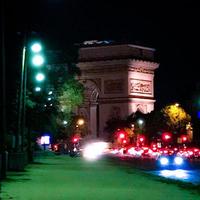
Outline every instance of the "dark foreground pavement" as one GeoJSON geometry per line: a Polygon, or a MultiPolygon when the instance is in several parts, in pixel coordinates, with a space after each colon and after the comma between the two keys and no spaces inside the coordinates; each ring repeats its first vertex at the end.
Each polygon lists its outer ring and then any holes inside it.
{"type": "Polygon", "coordinates": [[[95,161],[87,161],[80,157],[72,158],[66,155],[40,155],[35,159],[35,163],[28,165],[24,172],[9,172],[6,180],[1,183],[1,190],[0,195],[2,200],[6,200],[10,199],[17,200],[196,200],[200,199],[199,186],[195,186],[184,184],[177,182],[166,181],[165,179],[146,174],[121,163],[112,162],[112,159],[105,158],[95,161]]]}

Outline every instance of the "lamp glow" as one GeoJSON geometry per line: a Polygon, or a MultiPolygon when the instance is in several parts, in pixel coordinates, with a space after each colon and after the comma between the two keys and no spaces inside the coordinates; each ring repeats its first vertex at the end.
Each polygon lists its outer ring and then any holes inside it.
{"type": "Polygon", "coordinates": [[[35,90],[36,92],[40,92],[41,90],[41,88],[40,87],[36,87],[35,90]]]}
{"type": "Polygon", "coordinates": [[[182,165],[183,163],[183,158],[179,157],[175,157],[174,161],[176,165],[182,165]]]}
{"type": "Polygon", "coordinates": [[[40,52],[42,50],[42,46],[38,43],[34,43],[31,47],[31,50],[36,53],[40,52]]]}
{"type": "Polygon", "coordinates": [[[139,125],[141,125],[145,122],[141,119],[139,119],[138,122],[139,125]]]}
{"type": "Polygon", "coordinates": [[[40,82],[44,80],[45,78],[44,74],[40,73],[39,72],[36,76],[36,80],[40,82]]]}
{"type": "Polygon", "coordinates": [[[50,144],[50,136],[42,136],[41,139],[41,144],[50,144]]]}
{"type": "Polygon", "coordinates": [[[168,165],[169,161],[166,157],[161,157],[160,160],[161,165],[168,165]]]}
{"type": "Polygon", "coordinates": [[[44,58],[40,55],[35,55],[32,59],[32,61],[33,65],[37,66],[41,66],[44,62],[44,58]]]}

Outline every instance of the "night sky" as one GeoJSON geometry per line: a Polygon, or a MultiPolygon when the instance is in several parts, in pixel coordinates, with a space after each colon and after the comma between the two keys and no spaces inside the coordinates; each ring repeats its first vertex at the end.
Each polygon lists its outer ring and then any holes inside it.
{"type": "Polygon", "coordinates": [[[199,6],[192,3],[187,4],[183,2],[179,4],[170,3],[170,1],[158,3],[148,3],[144,1],[139,1],[141,3],[134,3],[138,1],[101,1],[95,0],[91,1],[83,0],[70,0],[16,1],[6,0],[5,13],[5,21],[7,66],[7,73],[10,71],[14,72],[18,67],[17,55],[21,53],[19,44],[24,31],[37,32],[46,43],[48,48],[54,50],[66,50],[69,44],[82,42],[86,40],[113,40],[117,42],[126,42],[155,48],[157,52],[158,61],[160,65],[155,74],[155,95],[158,106],[163,106],[164,104],[176,101],[186,101],[192,94],[195,89],[198,78],[198,69],[199,65],[198,61],[199,55],[198,45],[199,39],[199,18],[200,20],[199,6]],[[12,64],[9,63],[12,56],[12,64]]]}

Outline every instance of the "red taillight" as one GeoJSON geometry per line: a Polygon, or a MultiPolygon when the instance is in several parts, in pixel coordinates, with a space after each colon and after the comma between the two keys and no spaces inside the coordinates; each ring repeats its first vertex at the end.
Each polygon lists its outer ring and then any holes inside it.
{"type": "Polygon", "coordinates": [[[187,137],[185,135],[182,139],[183,141],[187,141],[187,137]]]}
{"type": "Polygon", "coordinates": [[[166,132],[162,134],[162,140],[166,141],[170,141],[172,138],[172,134],[168,132],[166,132]]]}
{"type": "Polygon", "coordinates": [[[124,133],[120,133],[119,136],[120,139],[124,139],[125,138],[125,134],[124,133]]]}
{"type": "Polygon", "coordinates": [[[167,140],[171,138],[169,135],[166,135],[163,137],[167,140]]]}
{"type": "Polygon", "coordinates": [[[123,142],[125,144],[128,142],[124,139],[123,142]]]}
{"type": "Polygon", "coordinates": [[[54,145],[54,149],[57,150],[58,150],[58,145],[54,145]]]}
{"type": "Polygon", "coordinates": [[[71,140],[75,143],[78,142],[78,138],[73,138],[73,140],[71,140]]]}
{"type": "Polygon", "coordinates": [[[143,142],[144,140],[144,138],[142,136],[139,140],[141,141],[139,142],[143,142]]]}

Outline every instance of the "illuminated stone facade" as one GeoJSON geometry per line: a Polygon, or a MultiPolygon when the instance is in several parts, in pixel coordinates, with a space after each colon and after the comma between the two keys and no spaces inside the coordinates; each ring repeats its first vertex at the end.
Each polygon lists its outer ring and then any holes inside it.
{"type": "Polygon", "coordinates": [[[160,65],[154,61],[154,57],[155,49],[129,44],[110,44],[108,45],[100,45],[92,46],[90,45],[81,47],[79,51],[79,61],[78,65],[81,71],[81,75],[78,80],[84,84],[85,90],[85,102],[83,106],[78,109],[78,113],[83,116],[84,116],[88,123],[90,135],[94,137],[107,137],[104,129],[107,120],[113,117],[125,117],[138,110],[144,113],[148,113],[154,110],[154,70],[160,65]]]}

